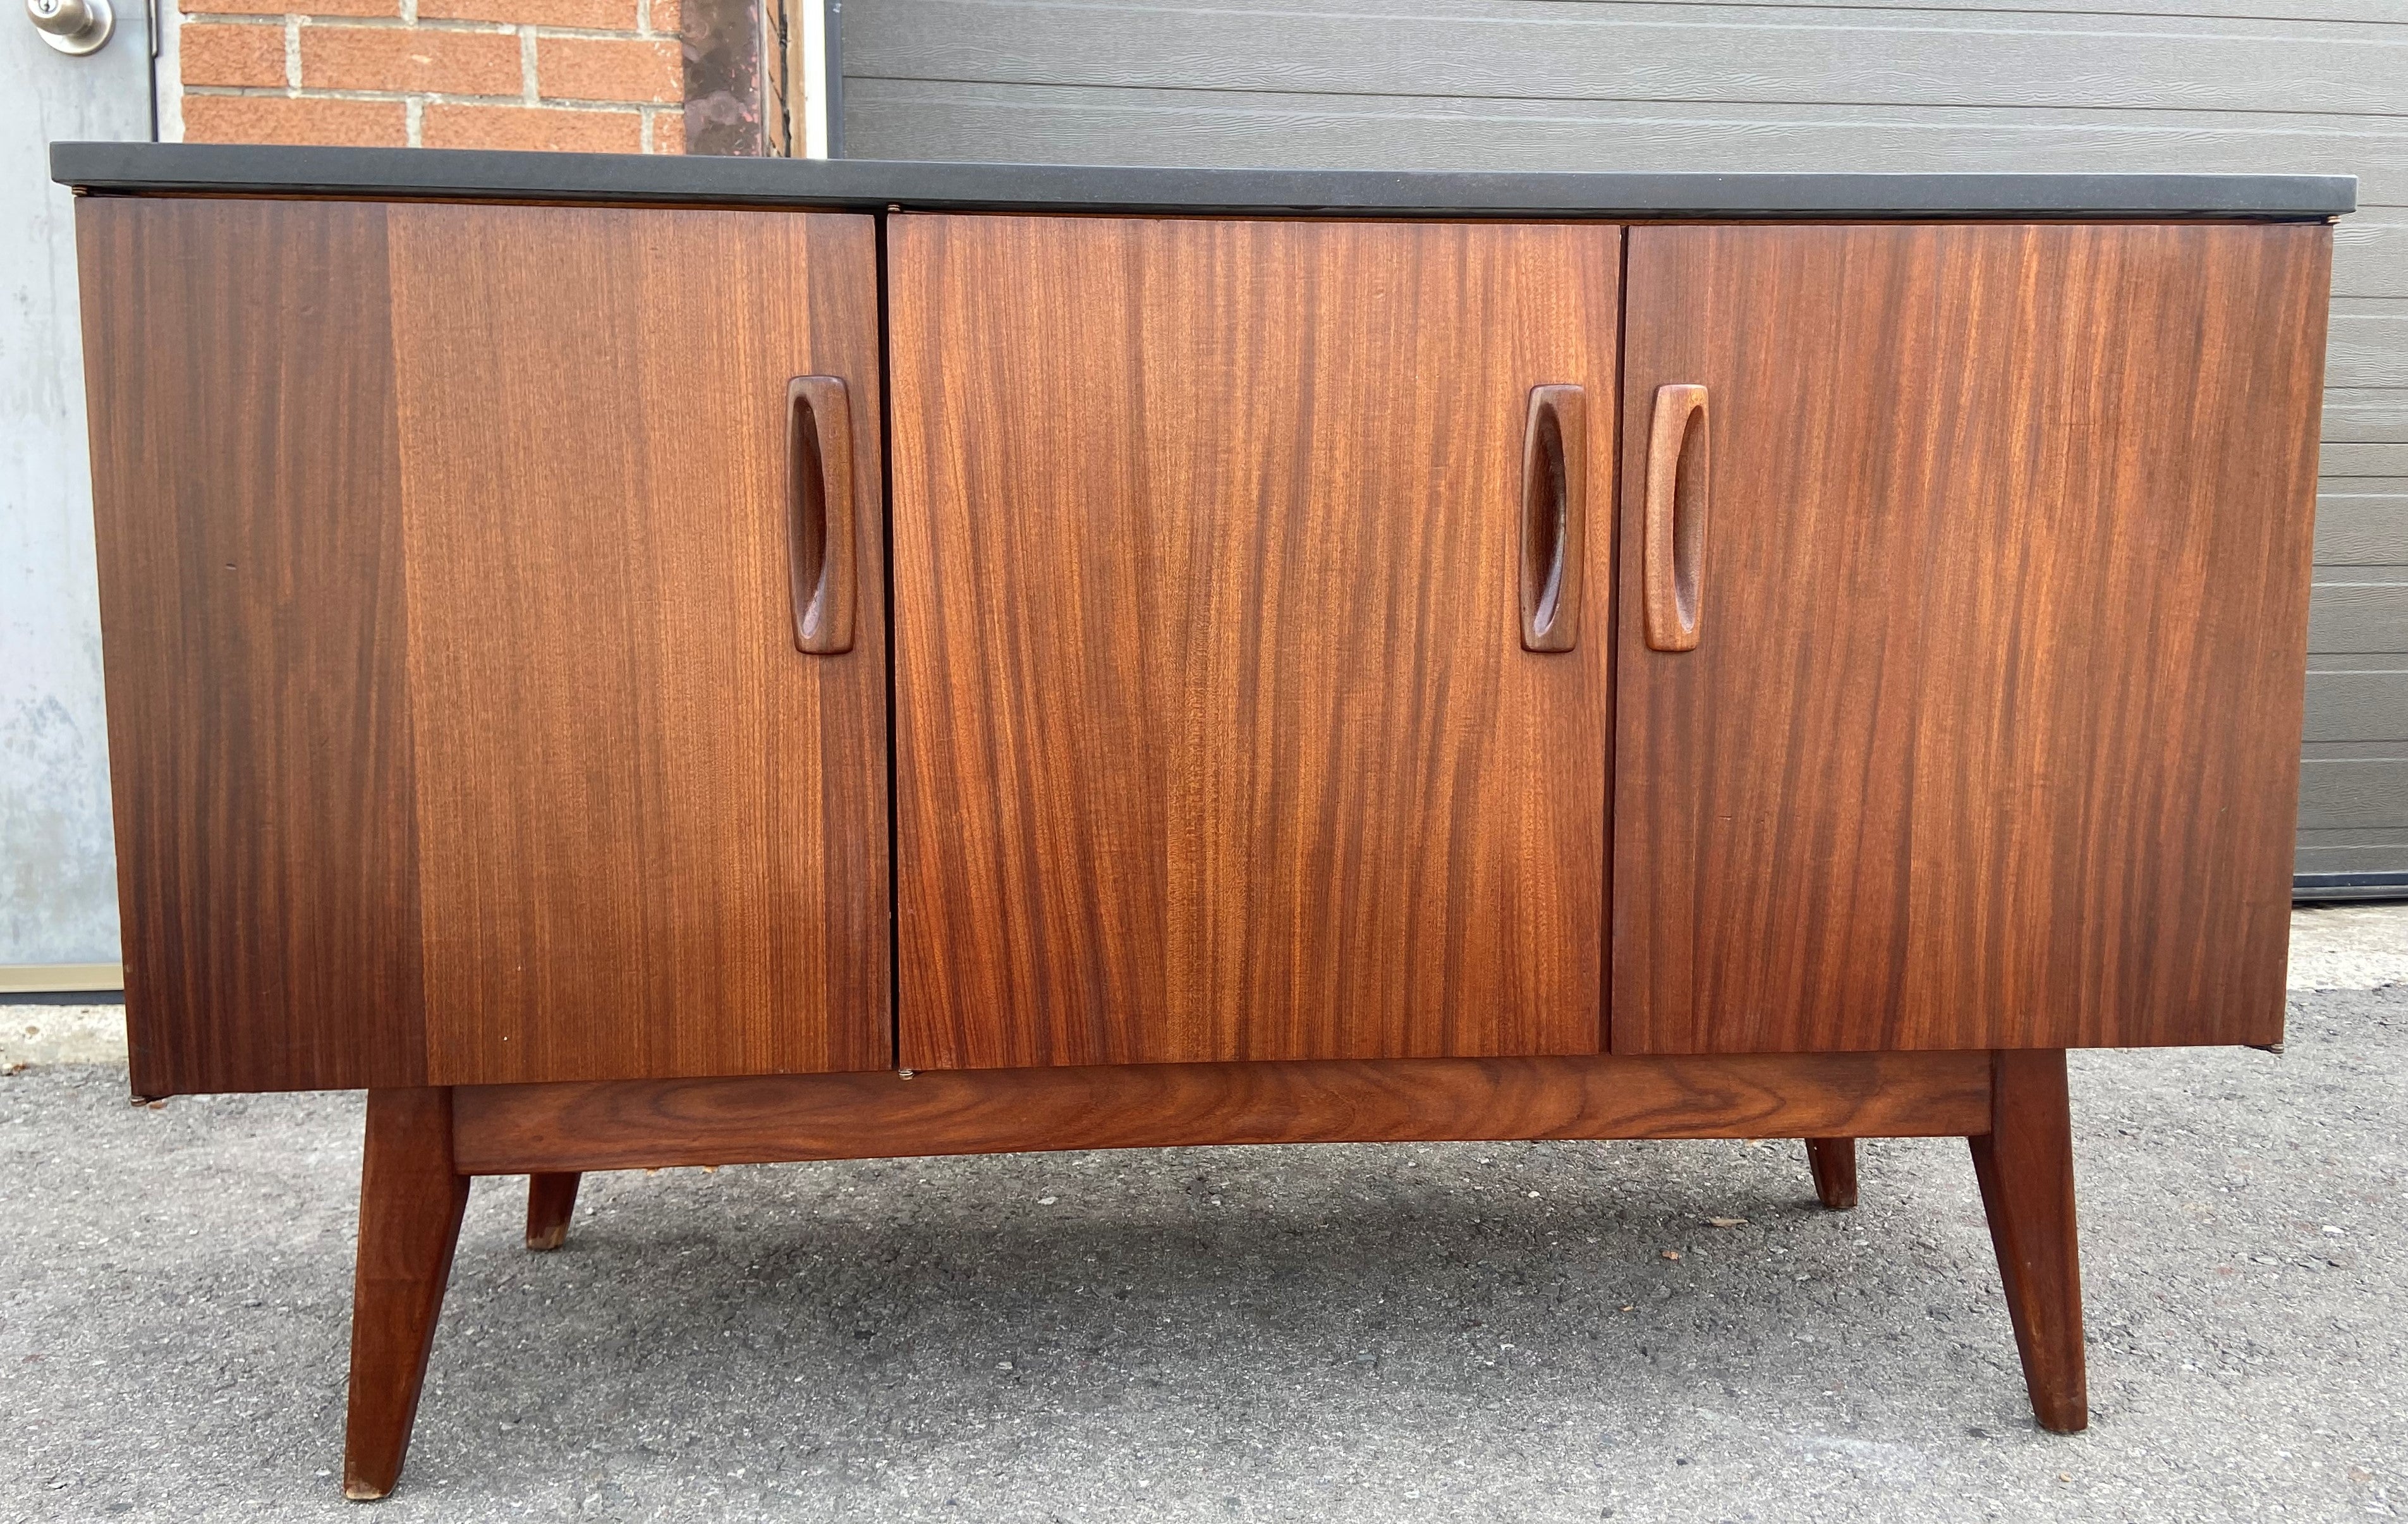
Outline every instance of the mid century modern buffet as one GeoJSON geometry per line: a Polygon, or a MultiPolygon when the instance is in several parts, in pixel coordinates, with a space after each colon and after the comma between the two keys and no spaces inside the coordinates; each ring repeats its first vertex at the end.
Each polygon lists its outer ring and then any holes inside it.
{"type": "Polygon", "coordinates": [[[530,1174],[529,1243],[558,1244],[580,1171],[638,1166],[1240,1142],[1802,1136],[1827,1204],[1851,1202],[1857,1136],[1968,1136],[2035,1413],[2055,1431],[2086,1423],[2065,1049],[2279,1041],[2330,232],[2355,183],[2319,178],[1293,174],[61,144],[53,172],[76,188],[135,1091],[368,1088],[345,1489],[380,1496],[399,1473],[470,1175],[530,1174]]]}

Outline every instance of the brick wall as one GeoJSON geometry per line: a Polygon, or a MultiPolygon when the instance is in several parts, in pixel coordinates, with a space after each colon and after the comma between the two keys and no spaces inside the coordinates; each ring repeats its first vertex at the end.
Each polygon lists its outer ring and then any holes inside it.
{"type": "Polygon", "coordinates": [[[301,13],[270,8],[295,0],[168,0],[180,9],[176,45],[183,140],[668,152],[684,151],[683,66],[679,37],[681,0],[304,0],[301,13]]]}

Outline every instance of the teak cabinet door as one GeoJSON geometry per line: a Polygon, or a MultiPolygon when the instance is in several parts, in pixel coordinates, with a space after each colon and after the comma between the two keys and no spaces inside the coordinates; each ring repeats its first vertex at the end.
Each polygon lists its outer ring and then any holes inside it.
{"type": "Polygon", "coordinates": [[[900,1062],[910,1068],[1594,1052],[1600,1046],[1617,228],[898,214],[890,223],[900,1062]],[[1522,607],[1526,445],[1533,427],[1570,430],[1563,467],[1587,517],[1568,573],[1587,589],[1533,615],[1570,650],[1526,650],[1522,607]],[[1581,387],[1587,424],[1542,423],[1535,387],[1581,387]]]}
{"type": "Polygon", "coordinates": [[[889,1060],[883,630],[874,229],[867,217],[764,213],[395,207],[392,214],[399,439],[408,591],[432,1079],[437,1083],[872,1068],[889,1060]],[[818,373],[847,381],[856,606],[850,651],[814,655],[797,650],[791,574],[794,557],[790,380],[818,373]]]}
{"type": "Polygon", "coordinates": [[[1612,1047],[1637,1053],[2264,1042],[2280,1038],[2329,244],[2323,225],[1666,227],[1633,230],[1628,249],[1612,1047]],[[1659,408],[1681,408],[1702,386],[1706,432],[1680,465],[1681,432],[1650,446],[1659,408]],[[1680,582],[1694,573],[1695,649],[1665,649],[1647,605],[1677,626],[1680,582]],[[1646,563],[1651,463],[1671,530],[1646,563]],[[1702,542],[1675,544],[1702,506],[1702,542]]]}
{"type": "Polygon", "coordinates": [[[108,680],[136,1090],[167,1091],[754,1073],[880,1067],[891,1059],[875,227],[867,217],[768,212],[90,198],[79,201],[108,680]],[[790,381],[820,373],[843,379],[850,406],[815,419],[827,448],[851,432],[855,639],[840,655],[798,651],[790,573],[798,537],[846,516],[796,511],[790,381]]]}

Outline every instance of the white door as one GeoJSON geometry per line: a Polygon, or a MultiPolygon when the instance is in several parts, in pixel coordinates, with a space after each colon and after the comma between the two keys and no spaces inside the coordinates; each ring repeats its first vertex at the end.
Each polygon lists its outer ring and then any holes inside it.
{"type": "MultiPolygon", "coordinates": [[[[50,47],[21,0],[0,0],[0,990],[118,986],[119,935],[106,758],[100,648],[70,195],[48,180],[49,143],[61,139],[147,139],[152,136],[151,33],[143,0],[118,0],[109,36],[98,49],[77,55],[50,47]]],[[[63,0],[41,0],[54,13],[63,0]]]]}

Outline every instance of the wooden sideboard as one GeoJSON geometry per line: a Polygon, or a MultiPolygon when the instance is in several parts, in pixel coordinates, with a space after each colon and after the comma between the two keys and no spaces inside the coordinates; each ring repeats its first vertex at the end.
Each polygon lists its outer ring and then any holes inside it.
{"type": "Polygon", "coordinates": [[[2052,1430],[2086,1421],[2065,1049],[2280,1041],[2330,230],[2353,182],[2294,177],[1352,175],[60,145],[54,173],[77,188],[134,1089],[139,1094],[362,1086],[369,1089],[345,1490],[381,1496],[398,1476],[470,1175],[530,1174],[529,1245],[560,1244],[581,1171],[658,1165],[1246,1142],[1800,1136],[1827,1205],[1854,1203],[1856,1137],[1969,1137],[2036,1414],[2052,1430]]]}

